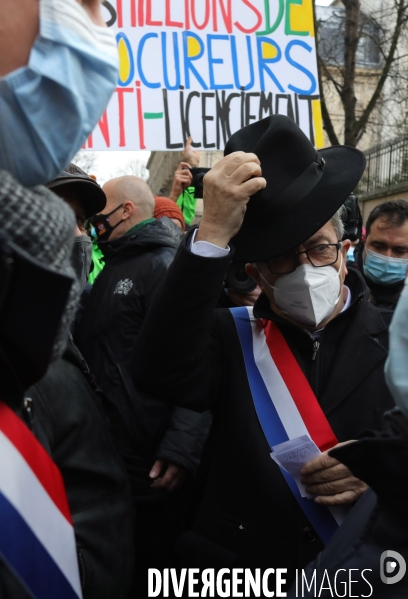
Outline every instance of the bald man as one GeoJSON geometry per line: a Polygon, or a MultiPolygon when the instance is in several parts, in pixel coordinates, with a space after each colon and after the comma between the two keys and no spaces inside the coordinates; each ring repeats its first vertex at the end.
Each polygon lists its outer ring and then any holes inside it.
{"type": "MultiPolygon", "coordinates": [[[[135,176],[125,176],[113,179],[105,184],[103,189],[107,197],[107,203],[103,212],[93,217],[91,221],[95,228],[99,241],[114,240],[126,235],[135,227],[141,228],[150,221],[153,223],[155,203],[153,195],[145,181],[135,176]]],[[[180,240],[177,238],[176,248],[180,240]]]]}
{"type": "Polygon", "coordinates": [[[148,579],[144,567],[168,567],[173,565],[171,547],[174,537],[180,532],[173,524],[181,518],[178,510],[181,503],[180,498],[188,487],[188,480],[195,474],[210,424],[210,414],[198,414],[189,410],[169,407],[165,403],[142,394],[131,384],[127,363],[148,308],[175,254],[183,235],[179,228],[166,216],[157,220],[153,216],[155,204],[153,195],[145,182],[133,175],[110,180],[102,187],[108,200],[104,211],[90,219],[98,235],[98,244],[104,255],[106,265],[95,281],[81,323],[78,344],[99,385],[108,398],[105,407],[129,475],[137,508],[138,521],[136,541],[139,548],[137,563],[139,573],[137,590],[141,596],[147,596],[142,586],[148,579]]]}

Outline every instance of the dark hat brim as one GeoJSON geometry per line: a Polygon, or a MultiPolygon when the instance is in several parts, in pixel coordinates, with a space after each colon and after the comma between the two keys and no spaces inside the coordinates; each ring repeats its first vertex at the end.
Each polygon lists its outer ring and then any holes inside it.
{"type": "Polygon", "coordinates": [[[103,211],[106,206],[106,196],[104,192],[97,182],[95,182],[92,178],[68,173],[63,173],[54,180],[47,184],[47,188],[55,190],[60,187],[71,186],[78,196],[78,199],[83,208],[87,219],[103,211]]]}
{"type": "Polygon", "coordinates": [[[282,190],[282,181],[285,181],[283,189],[287,187],[289,179],[293,182],[315,158],[316,151],[296,124],[287,117],[276,115],[245,128],[230,138],[226,150],[226,154],[239,149],[257,154],[260,159],[263,173],[267,181],[267,187],[253,196],[248,202],[247,209],[241,229],[231,241],[235,251],[235,260],[242,262],[256,262],[281,255],[297,247],[313,235],[331,219],[357,185],[364,171],[366,162],[364,154],[355,148],[347,146],[335,146],[318,151],[325,161],[323,173],[315,187],[297,203],[286,211],[277,211],[274,201],[282,190]],[[296,168],[298,174],[291,176],[296,168]]]}

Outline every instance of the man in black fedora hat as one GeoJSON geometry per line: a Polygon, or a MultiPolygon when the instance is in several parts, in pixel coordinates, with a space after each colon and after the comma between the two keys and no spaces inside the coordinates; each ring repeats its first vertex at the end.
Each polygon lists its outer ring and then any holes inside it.
{"type": "Polygon", "coordinates": [[[133,372],[135,382],[165,400],[197,410],[213,408],[214,418],[209,474],[198,514],[192,531],[180,540],[180,549],[192,565],[202,567],[287,568],[287,581],[315,555],[332,534],[330,517],[339,520],[330,507],[355,502],[367,487],[327,453],[327,448],[354,438],[361,430],[375,426],[381,413],[394,404],[382,376],[387,344],[386,329],[376,309],[367,302],[365,282],[356,271],[348,273],[345,264],[349,241],[341,242],[343,231],[339,210],[362,176],[366,159],[357,149],[337,146],[317,152],[300,129],[288,117],[272,116],[236,132],[228,142],[224,157],[204,178],[204,213],[199,229],[187,235],[154,301],[138,339],[133,372]],[[263,291],[253,309],[214,310],[230,258],[248,263],[248,269],[263,291]],[[289,456],[314,455],[310,438],[323,451],[298,473],[298,484],[269,457],[273,448],[290,440],[302,449],[289,456]],[[314,500],[303,498],[308,493],[316,496],[314,500]]]}

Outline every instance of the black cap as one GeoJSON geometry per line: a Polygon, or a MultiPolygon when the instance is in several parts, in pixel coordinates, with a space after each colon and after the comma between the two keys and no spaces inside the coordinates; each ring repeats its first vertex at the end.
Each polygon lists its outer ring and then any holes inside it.
{"type": "Polygon", "coordinates": [[[47,187],[56,191],[57,187],[72,185],[74,191],[78,194],[78,198],[85,211],[85,215],[87,219],[96,214],[100,213],[106,207],[106,195],[98,183],[77,166],[71,163],[67,169],[63,171],[52,181],[46,184],[47,187]]]}

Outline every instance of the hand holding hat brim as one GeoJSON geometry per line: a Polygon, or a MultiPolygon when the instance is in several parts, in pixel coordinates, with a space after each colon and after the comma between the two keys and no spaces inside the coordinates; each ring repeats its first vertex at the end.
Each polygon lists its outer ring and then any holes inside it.
{"type": "Polygon", "coordinates": [[[218,162],[204,177],[204,210],[199,230],[196,237],[196,241],[206,241],[223,248],[227,246],[229,241],[238,231],[242,224],[248,201],[252,195],[265,188],[267,182],[262,176],[260,161],[255,154],[238,151],[230,154],[218,162]]]}
{"type": "Polygon", "coordinates": [[[230,155],[238,150],[255,153],[261,159],[263,176],[268,184],[266,189],[254,194],[249,202],[243,223],[230,244],[236,249],[234,259],[241,262],[255,262],[281,255],[297,247],[327,223],[355,188],[364,171],[366,161],[364,155],[358,149],[345,146],[334,146],[317,152],[306,136],[293,120],[283,115],[275,115],[247,126],[233,134],[226,145],[225,154],[230,155]]]}

